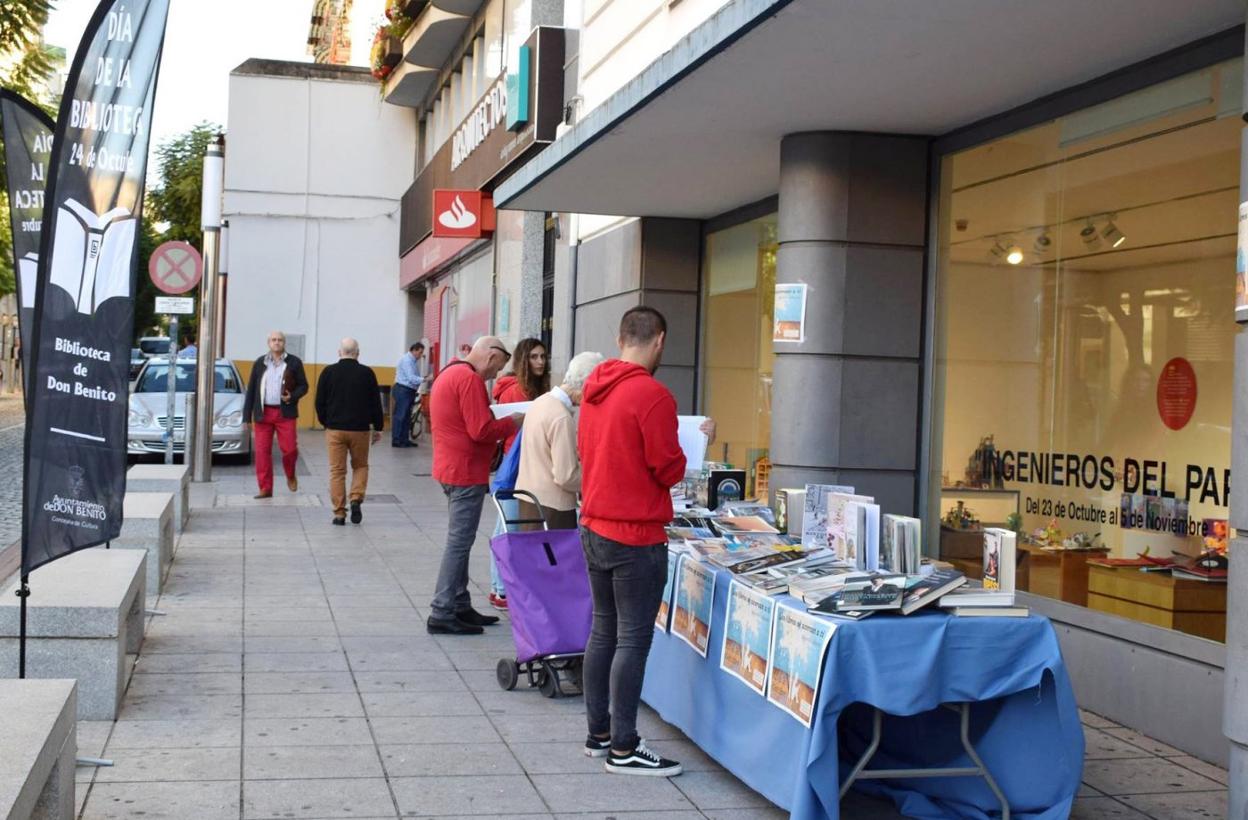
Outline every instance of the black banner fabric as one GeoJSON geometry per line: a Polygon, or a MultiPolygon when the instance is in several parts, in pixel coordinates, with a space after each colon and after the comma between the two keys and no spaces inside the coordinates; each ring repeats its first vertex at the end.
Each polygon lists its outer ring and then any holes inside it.
{"type": "Polygon", "coordinates": [[[18,300],[22,374],[29,395],[29,362],[36,291],[36,280],[46,185],[55,124],[47,114],[25,98],[6,89],[0,89],[0,136],[3,140],[13,244],[14,266],[18,300]]]}
{"type": "Polygon", "coordinates": [[[22,560],[24,573],[76,550],[104,543],[120,533],[125,487],[129,354],[134,318],[138,241],[156,84],[170,0],[102,0],[89,23],[69,74],[55,134],[39,259],[28,410],[22,560]]]}

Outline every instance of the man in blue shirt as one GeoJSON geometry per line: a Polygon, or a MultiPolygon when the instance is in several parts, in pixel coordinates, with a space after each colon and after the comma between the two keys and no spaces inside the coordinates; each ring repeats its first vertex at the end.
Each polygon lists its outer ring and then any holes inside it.
{"type": "Polygon", "coordinates": [[[392,447],[412,447],[409,436],[411,415],[418,391],[423,380],[421,374],[425,347],[421,342],[411,344],[408,352],[400,360],[397,366],[395,381],[392,391],[395,402],[392,423],[392,447]]]}

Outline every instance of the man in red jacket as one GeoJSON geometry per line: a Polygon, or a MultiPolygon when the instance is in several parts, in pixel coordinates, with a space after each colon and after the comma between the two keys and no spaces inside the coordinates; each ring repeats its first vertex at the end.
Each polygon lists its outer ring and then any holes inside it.
{"type": "Polygon", "coordinates": [[[666,332],[665,318],[651,307],[636,307],[623,314],[619,331],[620,358],[599,364],[585,384],[578,433],[578,448],[582,462],[582,541],[588,565],[593,606],[593,624],[584,659],[583,684],[589,731],[584,753],[592,757],[606,757],[605,769],[612,773],[669,776],[681,773],[681,766],[650,751],[635,731],[646,661],[666,580],[667,546],[665,527],[674,516],[669,489],[684,478],[686,461],[678,441],[677,404],[670,391],[652,376],[661,361],[666,332]]]}
{"type": "Polygon", "coordinates": [[[511,356],[498,338],[487,336],[478,340],[464,358],[453,361],[444,368],[434,382],[431,397],[431,424],[434,434],[433,477],[441,483],[448,500],[448,535],[427,627],[430,634],[481,634],[484,626],[497,623],[498,617],[484,615],[473,609],[467,588],[469,554],[476,536],[488,483],[492,458],[498,444],[516,431],[524,418],[520,415],[495,420],[490,408],[486,380],[494,378],[511,356]]]}

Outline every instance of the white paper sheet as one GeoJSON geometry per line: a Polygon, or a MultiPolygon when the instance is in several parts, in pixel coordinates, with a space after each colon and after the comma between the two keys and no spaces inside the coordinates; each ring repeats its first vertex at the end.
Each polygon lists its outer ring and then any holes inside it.
{"type": "Polygon", "coordinates": [[[680,446],[686,457],[686,472],[697,472],[702,470],[704,464],[706,451],[708,444],[708,437],[700,430],[700,426],[708,419],[704,416],[678,416],[678,435],[680,446]]]}
{"type": "Polygon", "coordinates": [[[523,414],[527,413],[532,402],[516,402],[510,403],[496,404],[491,406],[491,410],[495,418],[501,419],[517,413],[523,414]]]}

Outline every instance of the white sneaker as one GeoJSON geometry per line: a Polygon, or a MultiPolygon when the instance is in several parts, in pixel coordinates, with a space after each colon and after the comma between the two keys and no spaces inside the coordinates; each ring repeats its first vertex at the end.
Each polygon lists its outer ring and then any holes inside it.
{"type": "Polygon", "coordinates": [[[646,747],[644,741],[639,741],[635,749],[626,755],[619,755],[611,750],[604,765],[606,772],[618,774],[648,776],[669,777],[681,774],[683,770],[681,764],[675,761],[663,758],[646,747]]]}

